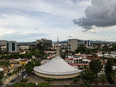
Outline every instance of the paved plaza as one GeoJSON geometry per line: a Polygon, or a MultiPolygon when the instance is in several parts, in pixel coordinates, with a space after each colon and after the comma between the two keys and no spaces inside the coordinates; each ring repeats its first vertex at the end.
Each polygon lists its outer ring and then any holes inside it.
{"type": "MultiPolygon", "coordinates": [[[[30,80],[27,82],[37,83],[46,82],[44,78],[42,78],[33,74],[30,75],[26,77],[30,80]]],[[[71,79],[67,79],[69,80],[54,80],[51,82],[50,83],[50,84],[57,85],[62,84],[69,85],[73,84],[73,80],[71,79]]]]}

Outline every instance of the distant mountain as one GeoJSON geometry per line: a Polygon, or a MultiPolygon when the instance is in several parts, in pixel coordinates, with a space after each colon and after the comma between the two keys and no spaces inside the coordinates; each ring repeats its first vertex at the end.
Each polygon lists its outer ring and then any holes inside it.
{"type": "MultiPolygon", "coordinates": [[[[88,40],[89,42],[90,41],[92,43],[116,43],[116,42],[111,41],[107,41],[95,40],[96,41],[92,40],[88,40]]],[[[60,41],[60,43],[64,43],[69,41],[67,40],[62,40],[64,41],[60,41]]],[[[76,40],[81,41],[87,41],[87,40],[78,39],[76,40]]],[[[57,41],[53,41],[53,43],[57,43],[57,41]]]]}
{"type": "MultiPolygon", "coordinates": [[[[95,40],[96,41],[92,40],[89,40],[91,43],[116,43],[116,42],[111,41],[107,41],[95,40]]],[[[16,42],[19,44],[33,44],[37,42],[35,41],[31,41],[33,42],[16,42]]],[[[69,41],[67,40],[62,40],[64,41],[59,41],[59,43],[67,43],[69,41]]],[[[88,40],[77,39],[79,41],[86,41],[88,40]]],[[[57,43],[57,41],[52,41],[52,43],[57,43]]]]}

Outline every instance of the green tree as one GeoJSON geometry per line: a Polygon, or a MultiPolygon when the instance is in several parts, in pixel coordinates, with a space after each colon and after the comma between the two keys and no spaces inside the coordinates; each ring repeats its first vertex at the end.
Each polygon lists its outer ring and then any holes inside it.
{"type": "Polygon", "coordinates": [[[91,82],[93,82],[95,77],[95,73],[89,69],[87,68],[86,70],[82,72],[81,77],[82,75],[82,79],[87,80],[91,82]]]}
{"type": "Polygon", "coordinates": [[[80,80],[77,78],[73,78],[73,82],[76,83],[80,80]]]}
{"type": "Polygon", "coordinates": [[[102,68],[101,61],[99,60],[92,60],[89,64],[90,69],[95,73],[95,77],[96,81],[95,81],[97,85],[98,72],[99,73],[100,72],[102,68]]]}
{"type": "Polygon", "coordinates": [[[45,81],[47,81],[49,83],[54,80],[50,78],[46,78],[45,81]]]}
{"type": "Polygon", "coordinates": [[[40,60],[35,60],[35,66],[40,66],[41,64],[40,60]]]}
{"type": "Polygon", "coordinates": [[[81,87],[93,87],[89,84],[91,83],[87,80],[84,80],[82,85],[81,83],[81,87]]]}
{"type": "Polygon", "coordinates": [[[32,66],[28,66],[25,68],[27,73],[30,74],[32,73],[33,69],[33,67],[32,66]]]}
{"type": "Polygon", "coordinates": [[[104,85],[107,81],[107,76],[103,74],[101,75],[100,76],[100,81],[101,81],[103,85],[104,87],[104,85]]]}
{"type": "Polygon", "coordinates": [[[36,87],[36,84],[34,83],[28,83],[24,86],[27,87],[36,87]]]}
{"type": "Polygon", "coordinates": [[[28,79],[25,78],[20,81],[25,83],[28,82],[28,79]]]}
{"type": "Polygon", "coordinates": [[[33,60],[27,63],[25,67],[27,73],[30,74],[32,73],[34,66],[40,66],[41,65],[40,60],[33,59],[33,60]]]}
{"type": "Polygon", "coordinates": [[[111,76],[111,72],[113,71],[112,67],[114,63],[114,60],[113,59],[109,59],[108,58],[107,63],[105,67],[105,73],[107,76],[108,82],[111,84],[113,84],[113,80],[111,76]]]}
{"type": "Polygon", "coordinates": [[[4,73],[2,72],[0,72],[0,86],[2,84],[2,80],[4,76],[4,73]]]}
{"type": "Polygon", "coordinates": [[[47,83],[42,82],[44,83],[39,83],[37,87],[50,87],[50,85],[51,84],[47,83]]]}
{"type": "Polygon", "coordinates": [[[111,77],[113,81],[114,84],[116,77],[116,70],[113,70],[111,73],[111,77]]]}
{"type": "Polygon", "coordinates": [[[12,86],[14,87],[25,87],[25,83],[17,83],[12,86]]]}

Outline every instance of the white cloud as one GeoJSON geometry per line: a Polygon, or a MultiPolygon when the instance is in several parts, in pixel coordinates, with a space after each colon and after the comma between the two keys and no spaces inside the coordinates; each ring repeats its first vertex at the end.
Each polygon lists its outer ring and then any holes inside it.
{"type": "Polygon", "coordinates": [[[89,30],[89,32],[94,33],[98,33],[98,30],[89,30]]]}
{"type": "MultiPolygon", "coordinates": [[[[77,19],[83,16],[84,16],[84,10],[89,6],[91,6],[91,0],[0,0],[0,35],[1,39],[12,39],[20,41],[24,41],[24,40],[28,41],[32,41],[36,39],[39,39],[44,37],[49,39],[56,40],[57,36],[59,36],[60,40],[64,40],[69,38],[68,36],[75,38],[84,39],[93,39],[98,36],[99,37],[107,37],[108,34],[103,36],[99,35],[104,32],[104,29],[100,29],[99,33],[97,33],[99,28],[93,27],[92,26],[93,30],[89,30],[89,32],[82,32],[82,28],[79,27],[74,25],[72,21],[74,18],[78,18],[77,19]],[[16,35],[15,36],[15,37],[12,36],[16,35]],[[94,38],[89,38],[92,37],[94,38]],[[92,32],[94,33],[91,33],[92,32]]],[[[106,33],[108,33],[108,31],[106,28],[106,33]]],[[[112,30],[113,32],[113,29],[112,30]]]]}

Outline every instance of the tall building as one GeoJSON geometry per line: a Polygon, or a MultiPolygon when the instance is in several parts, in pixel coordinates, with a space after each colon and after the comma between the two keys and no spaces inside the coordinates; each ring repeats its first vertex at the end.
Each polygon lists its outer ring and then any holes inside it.
{"type": "Polygon", "coordinates": [[[75,51],[78,47],[78,43],[77,39],[69,39],[68,42],[68,50],[74,52],[75,52],[75,51]]]}
{"type": "Polygon", "coordinates": [[[10,52],[16,52],[17,50],[17,42],[15,41],[7,41],[7,51],[10,52]]]}
{"type": "Polygon", "coordinates": [[[91,44],[89,40],[85,41],[86,48],[87,46],[88,48],[91,44]]]}

